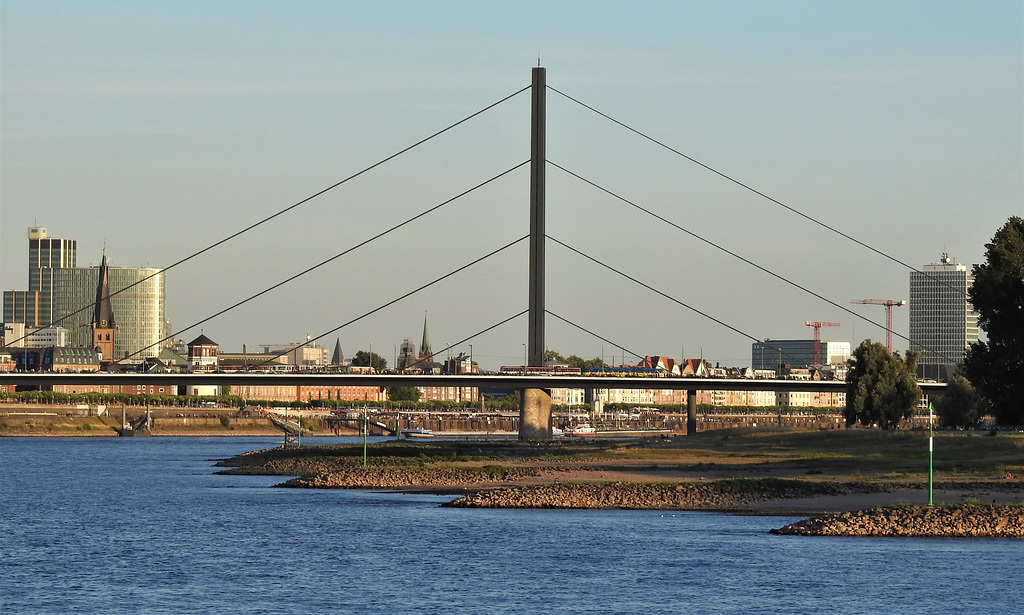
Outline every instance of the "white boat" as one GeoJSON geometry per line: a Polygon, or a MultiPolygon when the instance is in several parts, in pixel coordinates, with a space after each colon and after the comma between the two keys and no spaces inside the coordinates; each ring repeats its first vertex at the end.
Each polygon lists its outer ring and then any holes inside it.
{"type": "Polygon", "coordinates": [[[579,437],[592,436],[596,434],[596,429],[592,426],[588,424],[581,424],[568,428],[564,432],[566,436],[575,436],[579,437]]]}
{"type": "Polygon", "coordinates": [[[406,429],[401,432],[404,437],[409,438],[432,438],[437,436],[437,434],[431,430],[421,429],[406,429]]]}

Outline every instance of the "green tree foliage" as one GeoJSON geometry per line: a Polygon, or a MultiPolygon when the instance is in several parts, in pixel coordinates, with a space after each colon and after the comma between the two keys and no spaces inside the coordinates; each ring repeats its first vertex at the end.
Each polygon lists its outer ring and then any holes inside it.
{"type": "Polygon", "coordinates": [[[948,429],[971,428],[978,426],[984,413],[985,404],[983,399],[967,379],[958,374],[951,378],[944,394],[935,401],[934,408],[939,420],[939,427],[948,429]]]}
{"type": "Polygon", "coordinates": [[[383,371],[387,369],[387,363],[385,359],[378,354],[360,350],[354,356],[351,363],[355,366],[370,366],[379,371],[383,371]]]}
{"type": "Polygon", "coordinates": [[[415,402],[419,401],[421,393],[418,387],[404,386],[402,387],[390,387],[387,389],[388,393],[388,399],[392,401],[411,401],[415,402]]]}
{"type": "Polygon", "coordinates": [[[585,368],[594,367],[602,367],[606,366],[604,361],[601,358],[597,357],[587,360],[573,354],[566,359],[566,363],[571,367],[585,368]]]}
{"type": "Polygon", "coordinates": [[[854,364],[847,374],[845,419],[849,426],[859,421],[862,425],[878,424],[882,429],[895,428],[901,420],[910,418],[922,395],[921,389],[916,382],[916,365],[919,354],[913,351],[908,351],[905,358],[888,350],[885,345],[864,340],[854,352],[854,364]]]}
{"type": "Polygon", "coordinates": [[[991,405],[996,420],[1003,424],[1024,424],[1024,219],[1014,216],[996,232],[991,243],[987,244],[985,263],[973,267],[974,282],[969,294],[972,303],[979,315],[979,326],[985,330],[988,339],[971,345],[965,358],[964,371],[968,379],[991,405]]]}
{"type": "Polygon", "coordinates": [[[544,362],[547,363],[553,361],[558,363],[565,364],[567,360],[561,354],[556,351],[552,350],[545,350],[544,355],[544,362]]]}
{"type": "Polygon", "coordinates": [[[572,367],[584,368],[589,367],[603,367],[607,365],[601,358],[585,359],[577,355],[573,354],[566,358],[558,352],[550,349],[545,351],[544,356],[545,364],[552,361],[572,367]]]}
{"type": "Polygon", "coordinates": [[[490,410],[513,411],[519,410],[520,404],[520,392],[516,392],[501,396],[494,396],[487,394],[483,394],[486,407],[490,410]]]}

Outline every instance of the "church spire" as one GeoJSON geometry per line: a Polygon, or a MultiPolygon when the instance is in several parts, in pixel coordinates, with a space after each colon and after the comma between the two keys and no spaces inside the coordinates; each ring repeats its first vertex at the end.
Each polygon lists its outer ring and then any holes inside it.
{"type": "Polygon", "coordinates": [[[340,338],[336,338],[336,343],[331,361],[331,365],[335,365],[336,366],[344,364],[344,358],[340,342],[340,338]]]}
{"type": "Polygon", "coordinates": [[[433,361],[433,356],[431,346],[429,339],[427,324],[426,311],[424,314],[424,322],[422,340],[420,345],[419,360],[429,362],[433,361]]]}
{"type": "Polygon", "coordinates": [[[110,299],[109,282],[109,274],[104,246],[103,255],[99,271],[99,278],[97,287],[92,326],[93,332],[94,348],[100,355],[102,361],[114,361],[113,351],[114,343],[113,339],[116,326],[110,299]]]}

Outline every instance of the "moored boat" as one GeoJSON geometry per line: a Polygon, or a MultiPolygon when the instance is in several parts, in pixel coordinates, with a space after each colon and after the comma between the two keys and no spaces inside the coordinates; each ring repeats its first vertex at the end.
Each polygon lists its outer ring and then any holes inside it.
{"type": "Polygon", "coordinates": [[[409,438],[431,438],[436,437],[436,433],[430,430],[422,429],[406,429],[401,432],[404,437],[409,438]]]}
{"type": "Polygon", "coordinates": [[[579,437],[592,436],[596,434],[596,429],[592,426],[588,424],[580,424],[566,429],[564,433],[567,436],[575,436],[579,437]]]}

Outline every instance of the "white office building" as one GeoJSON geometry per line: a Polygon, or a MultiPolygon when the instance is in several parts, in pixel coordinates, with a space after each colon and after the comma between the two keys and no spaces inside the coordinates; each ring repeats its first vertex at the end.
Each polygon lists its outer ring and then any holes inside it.
{"type": "Polygon", "coordinates": [[[968,292],[973,282],[973,275],[966,265],[957,263],[944,252],[939,262],[925,265],[921,271],[910,272],[909,325],[910,348],[921,353],[918,372],[920,377],[938,380],[947,380],[953,366],[963,362],[968,345],[979,341],[978,316],[970,302],[968,292]]]}

